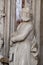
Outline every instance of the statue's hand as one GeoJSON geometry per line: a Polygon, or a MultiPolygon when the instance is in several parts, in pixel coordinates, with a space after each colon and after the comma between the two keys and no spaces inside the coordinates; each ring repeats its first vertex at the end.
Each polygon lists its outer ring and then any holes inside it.
{"type": "Polygon", "coordinates": [[[11,37],[11,44],[12,44],[16,42],[16,35],[15,37],[11,37]]]}
{"type": "Polygon", "coordinates": [[[16,39],[15,41],[15,37],[11,37],[10,42],[10,47],[13,47],[13,42],[15,45],[16,39]]]}
{"type": "Polygon", "coordinates": [[[14,46],[13,45],[13,43],[10,39],[10,47],[14,46]]]}

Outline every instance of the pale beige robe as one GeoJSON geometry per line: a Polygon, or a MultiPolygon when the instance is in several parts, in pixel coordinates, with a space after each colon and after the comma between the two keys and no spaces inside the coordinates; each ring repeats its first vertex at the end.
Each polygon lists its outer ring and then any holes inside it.
{"type": "MultiPolygon", "coordinates": [[[[36,42],[34,34],[34,31],[32,22],[22,22],[22,24],[21,22],[17,28],[17,31],[14,33],[13,34],[11,40],[12,43],[13,41],[13,45],[10,49],[10,61],[12,57],[11,58],[12,54],[14,54],[14,56],[13,61],[8,64],[13,65],[37,65],[37,61],[36,56],[38,55],[37,52],[38,51],[36,47],[35,48],[36,42]],[[35,53],[31,52],[34,51],[35,51],[35,53]],[[37,50],[37,51],[36,52],[36,50],[37,50]],[[34,62],[35,62],[35,63],[34,64],[34,62]]],[[[12,45],[12,44],[11,43],[11,45],[12,45]]]]}

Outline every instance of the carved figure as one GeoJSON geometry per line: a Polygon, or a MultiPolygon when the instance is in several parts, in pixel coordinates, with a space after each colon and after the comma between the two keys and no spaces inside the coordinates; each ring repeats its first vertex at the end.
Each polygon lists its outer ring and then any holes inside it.
{"type": "Polygon", "coordinates": [[[31,20],[30,13],[30,9],[27,7],[23,8],[23,9],[21,13],[21,16],[22,22],[18,25],[17,30],[13,33],[11,35],[11,39],[10,43],[11,41],[10,46],[11,46],[10,49],[10,56],[9,60],[12,61],[8,64],[13,65],[11,64],[18,65],[37,65],[38,60],[37,62],[38,49],[36,46],[37,44],[36,45],[36,40],[34,34],[34,29],[33,24],[31,20]],[[14,58],[12,60],[12,56],[13,54],[14,58]],[[30,61],[31,61],[31,62],[30,63],[30,61]]]}

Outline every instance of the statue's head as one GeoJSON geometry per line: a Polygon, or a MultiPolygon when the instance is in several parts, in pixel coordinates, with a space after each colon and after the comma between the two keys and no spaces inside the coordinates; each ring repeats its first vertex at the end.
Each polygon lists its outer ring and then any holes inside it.
{"type": "Polygon", "coordinates": [[[21,14],[21,18],[23,21],[27,21],[30,20],[30,11],[29,7],[26,7],[22,9],[21,14]]]}

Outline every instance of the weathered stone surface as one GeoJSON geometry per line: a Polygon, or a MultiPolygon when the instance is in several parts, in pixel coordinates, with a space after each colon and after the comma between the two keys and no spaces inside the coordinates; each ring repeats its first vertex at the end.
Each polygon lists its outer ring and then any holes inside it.
{"type": "MultiPolygon", "coordinates": [[[[3,42],[2,37],[3,39],[3,12],[4,4],[4,0],[0,0],[0,59],[2,56],[2,46],[3,42]]],[[[0,61],[0,65],[3,65],[1,63],[0,61]]]]}
{"type": "Polygon", "coordinates": [[[20,23],[17,28],[16,32],[14,32],[14,33],[11,37],[11,42],[13,46],[11,47],[10,48],[10,58],[12,61],[8,64],[12,65],[10,64],[19,65],[31,65],[29,64],[33,65],[37,65],[38,61],[37,58],[38,52],[38,48],[37,47],[39,46],[37,46],[34,34],[34,31],[33,24],[30,17],[30,8],[28,8],[27,4],[24,9],[23,7],[22,14],[21,12],[22,16],[21,14],[21,19],[24,21],[20,23]],[[13,54],[14,56],[13,61],[12,58],[13,54]],[[28,14],[27,15],[27,13],[28,13],[28,14]],[[35,52],[35,53],[34,54],[34,52],[35,52]]]}

